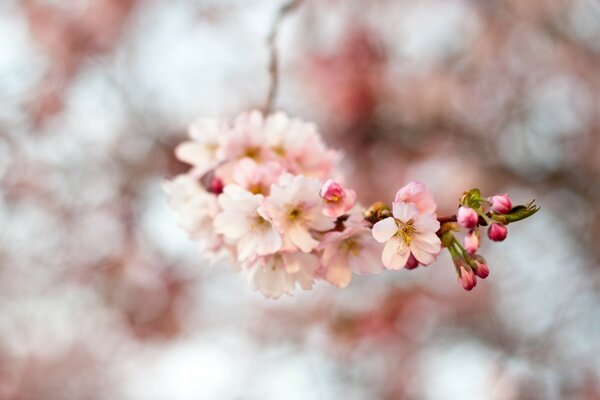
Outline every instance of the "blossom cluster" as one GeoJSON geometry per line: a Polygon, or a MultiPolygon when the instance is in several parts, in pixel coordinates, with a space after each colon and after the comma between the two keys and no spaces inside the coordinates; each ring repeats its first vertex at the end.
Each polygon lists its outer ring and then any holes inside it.
{"type": "Polygon", "coordinates": [[[297,286],[310,290],[316,280],[321,279],[340,287],[348,286],[353,274],[378,274],[383,268],[380,259],[382,246],[371,238],[370,224],[364,220],[354,192],[341,185],[336,165],[340,155],[326,146],[314,125],[279,113],[264,117],[259,111],[241,114],[232,124],[211,119],[201,119],[190,127],[190,139],[176,148],[177,158],[191,165],[190,171],[164,183],[171,207],[177,212],[181,226],[191,237],[207,243],[207,252],[228,254],[253,288],[270,297],[291,294],[297,286]]]}
{"type": "Polygon", "coordinates": [[[495,241],[503,240],[506,235],[506,224],[526,217],[538,210],[534,207],[513,215],[513,207],[507,195],[500,195],[484,200],[476,189],[464,194],[456,217],[448,219],[438,219],[435,199],[422,182],[413,181],[399,189],[390,207],[379,202],[366,209],[356,202],[356,193],[344,186],[338,166],[339,154],[325,145],[315,125],[277,113],[266,116],[257,111],[241,114],[233,123],[212,119],[200,119],[190,127],[190,139],[176,147],[176,157],[191,166],[189,171],[165,182],[170,204],[178,215],[181,227],[195,240],[203,241],[208,253],[229,255],[239,273],[245,276],[252,287],[267,296],[273,298],[292,293],[296,287],[311,289],[317,280],[323,280],[338,287],[346,287],[350,282],[353,274],[366,275],[379,273],[385,268],[393,270],[408,269],[429,265],[437,259],[443,247],[447,247],[453,257],[459,282],[468,291],[476,285],[476,275],[484,279],[489,272],[484,259],[475,253],[479,246],[479,226],[490,221],[488,236],[495,241]],[[462,246],[453,235],[461,227],[468,230],[462,246]]]}

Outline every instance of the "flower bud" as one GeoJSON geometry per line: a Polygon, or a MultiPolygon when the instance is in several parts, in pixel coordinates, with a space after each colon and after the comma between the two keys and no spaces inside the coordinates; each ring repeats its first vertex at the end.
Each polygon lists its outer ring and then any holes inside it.
{"type": "Polygon", "coordinates": [[[475,254],[479,247],[480,243],[479,237],[475,231],[473,230],[472,230],[465,236],[464,241],[464,246],[466,251],[471,254],[475,254]]]}
{"type": "Polygon", "coordinates": [[[474,258],[475,265],[476,263],[476,268],[475,273],[479,278],[484,279],[489,275],[489,269],[486,261],[482,256],[478,255],[474,258]]]}
{"type": "Polygon", "coordinates": [[[475,287],[477,282],[476,277],[472,269],[464,266],[460,266],[459,273],[459,282],[465,290],[470,291],[475,287]]]}
{"type": "Polygon", "coordinates": [[[476,211],[472,208],[464,206],[460,206],[458,210],[457,215],[457,223],[464,228],[471,229],[477,226],[478,219],[478,215],[476,211]]]}
{"type": "Polygon", "coordinates": [[[329,178],[322,187],[320,194],[323,199],[324,199],[325,203],[323,210],[323,214],[330,217],[335,218],[339,217],[352,208],[356,201],[356,193],[352,190],[344,188],[338,181],[329,178]]]}
{"type": "Polygon", "coordinates": [[[223,181],[220,178],[214,177],[210,182],[209,186],[208,191],[216,195],[222,194],[224,187],[223,181]]]}
{"type": "Polygon", "coordinates": [[[489,226],[488,231],[488,236],[490,240],[500,242],[498,241],[502,241],[506,238],[507,234],[507,228],[505,225],[495,222],[489,226]]]}
{"type": "Polygon", "coordinates": [[[491,207],[493,211],[499,214],[509,214],[512,209],[512,204],[510,198],[507,194],[502,194],[496,195],[487,199],[491,202],[491,207]]]}
{"type": "Polygon", "coordinates": [[[419,265],[419,263],[412,253],[411,253],[408,259],[404,268],[410,270],[417,268],[419,265]]]}

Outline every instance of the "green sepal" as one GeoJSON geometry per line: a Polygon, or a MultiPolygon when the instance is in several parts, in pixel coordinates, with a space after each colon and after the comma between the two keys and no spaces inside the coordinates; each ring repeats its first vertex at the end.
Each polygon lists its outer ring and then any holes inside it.
{"type": "Polygon", "coordinates": [[[494,214],[490,217],[493,219],[504,224],[507,224],[519,221],[527,218],[531,216],[541,209],[540,207],[534,204],[535,200],[533,200],[525,205],[520,205],[513,207],[510,213],[502,215],[498,214],[494,214]]]}
{"type": "Polygon", "coordinates": [[[478,188],[474,188],[464,193],[460,200],[461,204],[472,208],[476,210],[480,210],[481,206],[480,202],[481,200],[481,193],[478,188]]]}

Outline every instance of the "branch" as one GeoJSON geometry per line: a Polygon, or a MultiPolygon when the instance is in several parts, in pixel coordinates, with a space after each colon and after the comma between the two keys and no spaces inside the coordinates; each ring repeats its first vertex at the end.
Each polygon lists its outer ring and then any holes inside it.
{"type": "Polygon", "coordinates": [[[281,26],[286,17],[290,15],[294,11],[305,1],[303,0],[291,0],[283,5],[279,11],[277,16],[271,28],[271,30],[267,38],[267,44],[269,48],[270,56],[269,66],[270,82],[267,98],[263,110],[265,114],[271,113],[277,92],[279,81],[279,55],[277,45],[277,40],[281,26]]]}

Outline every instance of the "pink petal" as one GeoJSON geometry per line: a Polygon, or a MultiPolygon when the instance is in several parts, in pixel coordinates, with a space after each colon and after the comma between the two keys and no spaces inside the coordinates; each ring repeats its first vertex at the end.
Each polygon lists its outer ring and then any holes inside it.
{"type": "Polygon", "coordinates": [[[330,260],[330,262],[326,266],[326,272],[325,279],[329,282],[338,287],[343,288],[347,286],[350,282],[352,277],[352,273],[348,265],[347,260],[343,257],[339,255],[330,260]]]}

